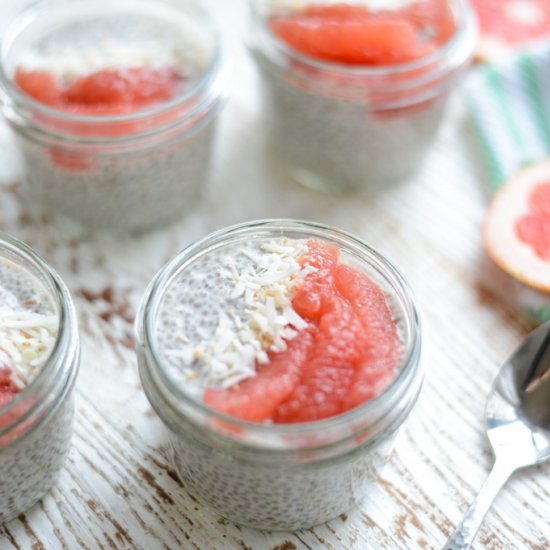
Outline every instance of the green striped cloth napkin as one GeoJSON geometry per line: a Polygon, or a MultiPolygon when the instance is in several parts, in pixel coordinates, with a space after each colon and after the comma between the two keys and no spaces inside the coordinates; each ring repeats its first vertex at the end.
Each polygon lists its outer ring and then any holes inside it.
{"type": "MultiPolygon", "coordinates": [[[[494,64],[480,65],[470,72],[463,88],[468,110],[475,127],[480,147],[482,151],[491,187],[494,191],[520,168],[550,155],[550,43],[543,42],[494,64]]],[[[520,283],[515,282],[515,299],[522,309],[536,320],[543,321],[550,320],[550,296],[520,283]]]]}
{"type": "Polygon", "coordinates": [[[496,188],[517,171],[520,167],[550,155],[550,44],[544,42],[504,60],[497,64],[488,64],[477,67],[470,73],[464,88],[468,109],[473,120],[486,161],[489,176],[492,186],[496,188]]]}

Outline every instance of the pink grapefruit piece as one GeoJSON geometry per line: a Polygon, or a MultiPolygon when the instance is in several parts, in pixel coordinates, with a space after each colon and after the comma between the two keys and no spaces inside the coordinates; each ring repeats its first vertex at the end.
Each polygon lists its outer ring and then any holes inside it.
{"type": "Polygon", "coordinates": [[[64,92],[64,96],[68,105],[97,107],[102,106],[129,106],[136,110],[153,103],[161,103],[169,100],[176,95],[176,89],[180,79],[174,69],[167,68],[134,67],[125,69],[107,69],[95,72],[75,80],[64,92]]]}
{"type": "Polygon", "coordinates": [[[11,368],[4,366],[0,366],[0,408],[8,403],[19,393],[19,389],[16,387],[11,378],[11,368]]]}
{"type": "Polygon", "coordinates": [[[205,404],[218,411],[250,422],[262,422],[272,417],[278,405],[290,395],[298,382],[303,367],[313,347],[314,340],[317,327],[311,325],[298,333],[294,338],[287,342],[287,347],[286,351],[270,355],[269,363],[258,365],[255,375],[230,388],[206,388],[203,397],[205,404]]]}
{"type": "Polygon", "coordinates": [[[337,289],[352,305],[362,324],[364,332],[365,344],[363,353],[349,391],[345,399],[345,409],[351,409],[378,395],[388,384],[395,375],[395,370],[400,359],[401,351],[396,323],[383,291],[374,281],[364,273],[348,265],[340,264],[336,269],[334,277],[337,289]]]}
{"type": "Polygon", "coordinates": [[[355,374],[356,362],[360,359],[364,346],[364,332],[360,321],[352,306],[340,296],[334,296],[331,303],[327,305],[320,321],[314,347],[310,358],[303,368],[300,381],[290,396],[275,411],[274,422],[279,423],[309,422],[337,415],[343,411],[343,405],[355,374]]]}
{"type": "Polygon", "coordinates": [[[60,107],[63,102],[63,93],[56,76],[46,71],[30,70],[19,68],[15,71],[14,78],[14,82],[25,94],[42,103],[51,107],[60,107]]]}
{"type": "MultiPolygon", "coordinates": [[[[0,430],[11,425],[28,410],[30,404],[20,403],[8,411],[2,412],[2,408],[10,403],[21,391],[13,382],[11,376],[11,368],[0,363],[0,430]]],[[[5,435],[0,437],[0,448],[6,445],[17,438],[21,434],[31,425],[32,419],[29,419],[13,429],[12,429],[5,435]]]]}
{"type": "Polygon", "coordinates": [[[325,307],[331,302],[334,291],[332,273],[338,259],[339,253],[336,247],[328,243],[310,239],[307,244],[307,250],[302,256],[299,261],[303,268],[311,269],[310,273],[297,286],[292,304],[297,313],[304,318],[311,321],[318,321],[325,307]]]}
{"type": "Polygon", "coordinates": [[[269,22],[272,32],[290,47],[301,53],[321,60],[356,65],[385,65],[410,61],[427,55],[433,51],[433,45],[418,40],[415,25],[408,20],[373,15],[365,8],[343,4],[333,6],[313,5],[302,12],[273,16],[269,22]]]}
{"type": "Polygon", "coordinates": [[[546,159],[521,169],[496,192],[487,211],[483,233],[484,246],[488,254],[499,267],[524,284],[544,292],[550,292],[550,159],[546,159]]]}

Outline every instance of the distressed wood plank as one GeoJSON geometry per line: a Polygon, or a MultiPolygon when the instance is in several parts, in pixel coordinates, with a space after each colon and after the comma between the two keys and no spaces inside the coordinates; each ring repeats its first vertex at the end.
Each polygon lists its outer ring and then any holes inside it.
{"type": "MultiPolygon", "coordinates": [[[[79,314],[83,347],[82,367],[77,386],[77,415],[72,452],[54,490],[44,500],[21,517],[0,528],[0,547],[5,549],[246,548],[310,549],[399,548],[439,549],[484,481],[493,460],[482,428],[483,402],[498,367],[530,328],[510,299],[509,282],[484,259],[479,234],[488,195],[460,100],[456,98],[436,145],[419,174],[412,181],[370,198],[320,196],[276,177],[265,154],[254,70],[242,44],[245,10],[243,1],[208,0],[222,24],[235,59],[235,90],[221,121],[217,151],[204,199],[192,216],[171,227],[129,240],[103,236],[75,239],[60,228],[32,220],[25,213],[18,182],[21,167],[8,130],[0,125],[0,228],[28,242],[60,272],[73,293],[79,314]],[[350,231],[371,242],[399,266],[413,287],[424,318],[426,380],[419,403],[404,426],[380,483],[362,505],[327,524],[293,534],[257,531],[233,525],[195,501],[185,490],[168,462],[166,433],[141,391],[133,347],[133,318],[146,284],[157,269],[186,244],[217,227],[250,219],[276,216],[295,217],[328,223],[350,231]]],[[[550,548],[550,466],[544,465],[515,475],[491,510],[473,548],[550,548]]],[[[8,5],[0,5],[0,24],[8,5]]]]}

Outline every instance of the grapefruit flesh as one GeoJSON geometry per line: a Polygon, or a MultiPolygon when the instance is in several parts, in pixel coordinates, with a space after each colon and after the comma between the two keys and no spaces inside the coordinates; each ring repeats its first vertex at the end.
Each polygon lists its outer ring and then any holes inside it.
{"type": "Polygon", "coordinates": [[[101,70],[78,78],[66,86],[61,86],[57,77],[53,74],[44,71],[17,69],[14,76],[14,82],[24,93],[47,105],[76,114],[89,115],[109,115],[128,114],[171,99],[177,94],[183,83],[182,77],[172,68],[153,68],[144,66],[124,69],[111,69],[101,70]]]}
{"type": "Polygon", "coordinates": [[[0,408],[8,403],[19,393],[19,389],[14,385],[11,379],[11,370],[7,367],[0,367],[0,408]]]}
{"type": "Polygon", "coordinates": [[[543,292],[550,292],[550,160],[546,159],[520,170],[495,193],[487,212],[484,228],[484,245],[489,256],[505,271],[523,283],[543,292]]]}
{"type": "MultiPolygon", "coordinates": [[[[172,68],[155,68],[143,67],[101,70],[78,78],[63,87],[58,76],[44,71],[17,69],[14,75],[14,83],[27,95],[48,106],[72,115],[97,116],[115,116],[132,114],[173,99],[183,89],[184,78],[172,68]]],[[[63,131],[83,137],[111,137],[132,135],[146,129],[151,122],[138,122],[132,121],[114,122],[97,126],[70,120],[61,120],[57,117],[39,112],[36,117],[41,124],[54,130],[63,131]]],[[[61,148],[52,148],[48,154],[54,164],[66,171],[75,172],[85,172],[93,168],[92,160],[81,153],[61,148]]],[[[153,123],[160,125],[170,121],[176,114],[168,113],[161,117],[157,117],[153,123]]]]}
{"type": "Polygon", "coordinates": [[[343,411],[343,404],[350,389],[356,370],[356,364],[360,358],[364,347],[364,336],[361,324],[351,305],[341,297],[334,297],[330,304],[327,304],[320,321],[314,348],[309,360],[303,367],[300,381],[290,396],[276,409],[274,421],[278,423],[305,422],[333,416],[343,411]]]}
{"type": "Polygon", "coordinates": [[[248,421],[259,422],[272,418],[277,406],[281,403],[291,394],[299,379],[303,367],[312,349],[317,328],[312,325],[302,331],[294,338],[288,342],[287,349],[283,352],[271,354],[269,358],[269,364],[258,364],[255,376],[246,379],[237,385],[230,388],[206,388],[203,397],[205,404],[220,412],[248,421]]]}
{"type": "Polygon", "coordinates": [[[335,246],[311,239],[308,243],[308,250],[300,259],[301,267],[314,270],[307,275],[302,283],[298,288],[292,302],[293,307],[297,313],[305,319],[312,321],[319,321],[323,310],[330,304],[334,294],[333,277],[333,271],[338,259],[338,251],[335,246]]]}
{"type": "Polygon", "coordinates": [[[516,221],[516,231],[519,239],[523,242],[531,246],[534,251],[542,261],[550,261],[550,183],[538,183],[531,191],[528,198],[529,211],[516,221]]]}
{"type": "Polygon", "coordinates": [[[58,107],[63,101],[63,93],[58,81],[54,75],[45,71],[33,70],[26,70],[19,68],[15,71],[14,80],[15,84],[25,93],[37,101],[52,107],[58,107]]]}
{"type": "Polygon", "coordinates": [[[456,27],[448,3],[441,0],[422,0],[399,10],[387,10],[371,11],[366,7],[343,4],[327,5],[310,5],[300,11],[270,16],[269,25],[274,35],[296,51],[319,60],[355,65],[388,65],[408,62],[428,56],[449,39],[456,27]]]}
{"type": "Polygon", "coordinates": [[[346,265],[341,264],[337,267],[335,275],[335,283],[339,292],[351,303],[361,322],[365,339],[367,343],[345,401],[345,409],[350,409],[376,396],[389,382],[393,378],[396,366],[400,357],[401,349],[394,319],[383,292],[365,273],[346,265]]]}
{"type": "Polygon", "coordinates": [[[109,106],[139,110],[151,104],[164,102],[171,99],[181,79],[174,70],[165,68],[161,69],[155,69],[147,67],[112,70],[102,70],[80,78],[73,82],[64,93],[67,103],[83,109],[87,106],[94,108],[101,106],[109,106]]]}
{"type": "Polygon", "coordinates": [[[300,331],[296,337],[288,341],[285,352],[270,355],[268,364],[258,364],[255,375],[228,389],[207,388],[203,395],[204,402],[215,410],[246,420],[259,422],[269,420],[278,423],[310,422],[337,415],[361,404],[380,393],[389,383],[393,377],[400,358],[400,346],[395,322],[383,292],[367,275],[352,267],[339,262],[336,246],[310,239],[307,251],[299,260],[307,274],[297,284],[293,305],[295,311],[309,322],[308,327],[300,331]]]}

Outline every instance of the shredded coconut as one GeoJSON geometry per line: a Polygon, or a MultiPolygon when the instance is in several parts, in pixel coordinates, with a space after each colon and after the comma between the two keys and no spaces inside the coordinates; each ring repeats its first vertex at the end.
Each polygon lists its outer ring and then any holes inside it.
{"type": "Polygon", "coordinates": [[[310,266],[302,267],[298,260],[307,250],[306,241],[282,238],[262,243],[256,250],[243,247],[237,252],[251,261],[237,262],[229,255],[223,257],[220,275],[232,285],[227,301],[227,310],[219,312],[219,321],[213,335],[197,344],[190,345],[184,334],[178,339],[184,346],[178,349],[166,349],[162,351],[167,357],[182,359],[186,380],[193,380],[198,376],[204,384],[229,387],[254,374],[256,364],[266,364],[269,360],[268,352],[281,352],[287,349],[286,342],[308,325],[291,306],[294,287],[305,275],[315,269],[310,266]],[[245,265],[239,271],[239,263],[245,265]],[[242,306],[244,302],[244,315],[242,306]]]}
{"type": "Polygon", "coordinates": [[[159,13],[135,15],[130,17],[123,13],[116,13],[102,20],[84,21],[67,25],[48,36],[36,45],[21,52],[18,64],[28,70],[43,70],[55,74],[66,84],[81,76],[105,69],[148,66],[156,68],[167,67],[175,67],[184,75],[194,77],[196,72],[202,72],[209,65],[212,55],[212,44],[192,21],[168,10],[159,9],[159,13]]]}
{"type": "MultiPolygon", "coordinates": [[[[9,304],[3,303],[0,307],[0,366],[6,366],[10,369],[13,382],[20,389],[26,386],[38,373],[49,356],[55,344],[58,330],[58,318],[54,315],[47,315],[23,310],[13,307],[13,300],[9,304]]],[[[0,287],[0,295],[9,294],[0,287]]]]}

